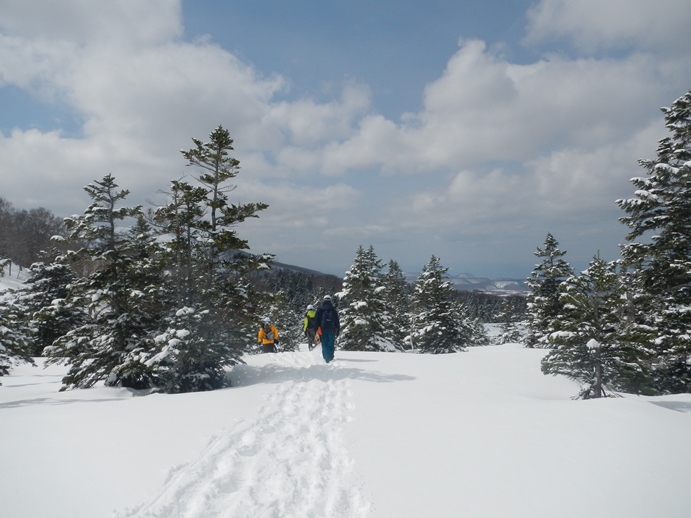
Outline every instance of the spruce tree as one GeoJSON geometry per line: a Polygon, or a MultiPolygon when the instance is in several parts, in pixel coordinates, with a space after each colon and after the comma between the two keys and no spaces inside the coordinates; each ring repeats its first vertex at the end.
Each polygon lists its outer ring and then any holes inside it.
{"type": "Polygon", "coordinates": [[[501,333],[496,341],[500,344],[513,343],[522,342],[523,336],[518,325],[518,321],[512,301],[508,298],[503,298],[501,305],[501,309],[498,316],[498,320],[500,324],[501,333]]]}
{"type": "Polygon", "coordinates": [[[34,364],[33,360],[31,356],[30,341],[27,326],[22,323],[23,318],[23,313],[21,307],[17,302],[17,294],[11,290],[7,290],[0,292],[0,376],[7,375],[13,366],[23,363],[34,364]]]}
{"type": "Polygon", "coordinates": [[[170,392],[209,390],[224,386],[226,382],[225,368],[239,363],[246,347],[251,347],[256,340],[255,315],[263,303],[263,297],[252,285],[249,278],[251,273],[270,267],[272,256],[250,254],[248,242],[237,235],[235,225],[251,217],[258,217],[257,213],[269,206],[262,203],[236,205],[229,203],[228,193],[236,187],[227,183],[239,173],[239,162],[228,155],[233,148],[228,131],[219,126],[211,133],[209,142],[192,139],[196,147],[182,153],[189,165],[202,170],[197,179],[202,185],[196,187],[182,181],[173,182],[169,193],[169,203],[155,211],[154,219],[162,234],[168,237],[165,256],[171,267],[174,303],[166,320],[166,329],[156,340],[160,350],[146,362],[161,377],[163,390],[170,392]]]}
{"type": "Polygon", "coordinates": [[[614,262],[607,262],[595,256],[587,269],[578,276],[572,276],[560,285],[560,299],[563,304],[562,312],[554,318],[546,337],[553,349],[542,359],[542,371],[546,374],[563,374],[582,383],[580,398],[598,398],[606,395],[605,388],[630,392],[644,392],[649,391],[645,368],[645,349],[626,339],[630,329],[621,317],[623,287],[614,262]]]}
{"type": "Polygon", "coordinates": [[[145,229],[136,226],[133,231],[128,228],[129,219],[136,218],[142,220],[141,207],[118,207],[128,194],[128,190],[119,190],[113,175],[108,175],[84,188],[93,201],[82,216],[74,216],[65,220],[71,241],[86,243],[77,252],[68,252],[67,258],[76,261],[90,261],[96,269],[93,273],[74,282],[68,300],[68,312],[75,306],[83,308],[89,316],[85,324],[70,331],[45,349],[50,363],[66,363],[71,367],[63,380],[64,388],[85,388],[103,380],[107,386],[121,386],[139,389],[151,387],[154,382],[152,374],[142,360],[151,347],[160,316],[153,311],[161,306],[154,300],[163,283],[158,271],[147,266],[148,258],[141,256],[142,240],[153,241],[145,229]]]}
{"type": "Polygon", "coordinates": [[[405,343],[410,331],[410,307],[411,287],[406,280],[403,272],[396,261],[390,260],[388,264],[388,270],[383,277],[383,284],[385,288],[385,302],[390,314],[390,322],[386,330],[386,334],[388,339],[397,350],[402,350],[406,348],[405,343]]]}
{"type": "Polygon", "coordinates": [[[343,350],[376,351],[395,350],[389,338],[388,330],[391,324],[391,316],[385,300],[386,292],[381,271],[382,265],[371,245],[367,250],[359,245],[351,268],[345,273],[342,290],[338,295],[340,303],[339,307],[341,330],[339,337],[339,345],[343,350]]]}
{"type": "Polygon", "coordinates": [[[414,289],[411,302],[413,310],[410,340],[413,347],[423,353],[430,353],[435,354],[461,351],[475,339],[476,330],[473,324],[467,317],[466,311],[455,295],[453,286],[446,274],[449,269],[442,266],[439,259],[433,255],[414,283],[414,289]]]}
{"type": "Polygon", "coordinates": [[[536,265],[526,283],[530,289],[527,299],[527,308],[526,321],[528,330],[525,340],[526,347],[550,347],[547,337],[548,330],[554,318],[562,312],[563,304],[560,300],[560,286],[562,282],[573,274],[572,268],[562,257],[567,253],[558,249],[559,242],[548,232],[543,248],[538,247],[535,253],[537,257],[542,258],[542,262],[536,265]]]}
{"type": "Polygon", "coordinates": [[[60,255],[55,262],[49,264],[41,263],[34,263],[30,269],[30,275],[23,288],[17,294],[28,330],[32,356],[41,356],[45,347],[49,346],[60,337],[84,324],[86,320],[86,314],[81,307],[68,304],[67,299],[74,284],[78,281],[78,277],[73,269],[62,261],[60,255]]]}
{"type": "Polygon", "coordinates": [[[627,215],[619,219],[629,228],[627,242],[622,248],[622,256],[636,288],[636,296],[646,314],[639,316],[655,329],[655,361],[651,364],[659,390],[673,392],[691,392],[691,310],[691,188],[691,90],[662,111],[670,136],[659,141],[656,159],[640,160],[639,164],[646,170],[647,176],[631,179],[636,190],[634,198],[616,200],[627,215]]]}

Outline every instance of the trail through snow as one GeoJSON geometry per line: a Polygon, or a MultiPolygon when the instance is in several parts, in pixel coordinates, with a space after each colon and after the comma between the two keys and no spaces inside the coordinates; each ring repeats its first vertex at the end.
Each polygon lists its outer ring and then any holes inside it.
{"type": "MultiPolygon", "coordinates": [[[[289,516],[299,518],[335,517],[350,518],[365,517],[371,507],[361,493],[344,437],[344,428],[350,419],[351,403],[350,381],[347,376],[338,376],[338,361],[326,366],[316,354],[275,354],[264,368],[273,372],[276,383],[255,419],[243,421],[212,439],[196,460],[172,470],[160,491],[150,502],[118,514],[121,518],[189,518],[219,516],[276,518],[289,516]],[[281,377],[282,372],[291,372],[289,376],[281,377]]],[[[233,384],[240,387],[252,383],[251,369],[235,368],[233,384]]]]}

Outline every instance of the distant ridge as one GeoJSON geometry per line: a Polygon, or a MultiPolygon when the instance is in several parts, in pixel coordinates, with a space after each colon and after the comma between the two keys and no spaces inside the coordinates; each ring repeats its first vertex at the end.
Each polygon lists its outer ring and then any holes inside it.
{"type": "MultiPolygon", "coordinates": [[[[462,273],[457,275],[448,277],[458,291],[477,291],[502,296],[517,295],[522,296],[526,295],[529,289],[526,285],[524,280],[507,278],[493,279],[477,277],[471,274],[466,273],[462,273]]],[[[298,266],[279,262],[273,262],[273,268],[299,272],[305,274],[317,277],[324,277],[343,280],[337,276],[298,266]]],[[[411,283],[416,280],[418,273],[404,273],[406,281],[411,283]]]]}
{"type": "Polygon", "coordinates": [[[309,275],[320,276],[329,276],[338,277],[334,275],[328,274],[318,271],[294,265],[278,262],[272,262],[272,269],[280,269],[299,272],[309,275]]]}
{"type": "Polygon", "coordinates": [[[449,279],[454,285],[457,290],[464,291],[480,291],[497,295],[525,295],[529,290],[524,280],[518,279],[502,278],[498,279],[480,278],[467,273],[463,273],[455,276],[451,276],[449,279]]]}

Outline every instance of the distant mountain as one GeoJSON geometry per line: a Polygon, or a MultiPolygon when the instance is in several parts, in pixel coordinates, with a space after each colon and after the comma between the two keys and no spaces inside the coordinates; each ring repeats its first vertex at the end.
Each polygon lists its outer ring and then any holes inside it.
{"type": "Polygon", "coordinates": [[[330,274],[326,274],[322,272],[298,266],[279,262],[272,262],[272,269],[278,269],[298,272],[303,273],[307,275],[322,276],[330,276],[330,274]]]}
{"type": "MultiPolygon", "coordinates": [[[[512,295],[525,295],[529,290],[524,280],[507,278],[493,279],[479,277],[466,273],[462,273],[454,276],[449,276],[449,281],[451,281],[456,289],[460,291],[477,291],[501,296],[512,295]]],[[[417,273],[405,273],[407,282],[414,282],[418,275],[417,273]]]]}
{"type": "MultiPolygon", "coordinates": [[[[457,275],[448,277],[458,291],[478,291],[502,296],[511,295],[525,295],[529,290],[524,280],[507,278],[495,279],[476,277],[471,274],[463,273],[457,275]]],[[[317,277],[324,277],[337,278],[339,277],[294,265],[277,262],[273,264],[274,269],[282,269],[290,271],[294,271],[317,277]]],[[[416,279],[419,273],[404,273],[405,277],[407,281],[413,283],[416,279]]]]}
{"type": "Polygon", "coordinates": [[[450,277],[450,281],[453,282],[456,289],[464,291],[480,291],[500,295],[525,295],[529,290],[523,279],[511,279],[507,278],[493,279],[476,277],[470,274],[465,273],[450,277]]]}

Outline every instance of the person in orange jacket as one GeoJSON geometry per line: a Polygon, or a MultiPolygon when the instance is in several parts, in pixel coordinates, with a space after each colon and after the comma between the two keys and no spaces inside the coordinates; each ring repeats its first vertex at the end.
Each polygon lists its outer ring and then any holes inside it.
{"type": "Polygon", "coordinates": [[[278,330],[276,328],[271,322],[269,316],[263,319],[263,323],[258,333],[258,342],[262,344],[263,353],[277,352],[276,344],[278,344],[279,338],[278,330]]]}

